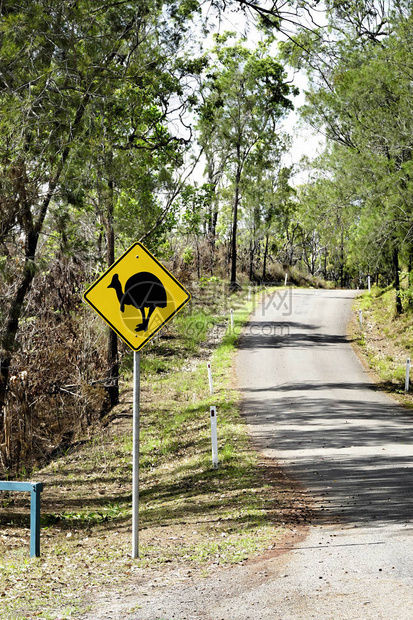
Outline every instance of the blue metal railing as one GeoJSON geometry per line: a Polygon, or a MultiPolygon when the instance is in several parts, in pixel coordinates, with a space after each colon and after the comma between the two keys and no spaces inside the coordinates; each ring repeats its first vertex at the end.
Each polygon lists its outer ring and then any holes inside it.
{"type": "Polygon", "coordinates": [[[23,482],[18,482],[0,481],[0,491],[12,491],[31,492],[30,525],[30,557],[40,557],[40,503],[41,493],[43,489],[43,483],[23,482]]]}

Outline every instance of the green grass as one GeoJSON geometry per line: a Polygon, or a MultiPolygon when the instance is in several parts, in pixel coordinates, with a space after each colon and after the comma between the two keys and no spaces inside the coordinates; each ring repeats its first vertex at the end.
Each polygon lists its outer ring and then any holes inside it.
{"type": "Polygon", "coordinates": [[[410,356],[413,343],[413,313],[408,307],[400,316],[395,313],[395,290],[391,287],[380,289],[373,286],[371,292],[366,292],[356,299],[356,310],[361,309],[363,314],[363,327],[361,331],[358,322],[358,316],[353,325],[353,333],[355,340],[372,371],[376,373],[379,385],[396,396],[406,405],[410,406],[411,395],[404,395],[406,360],[410,356]]]}
{"type": "Polygon", "coordinates": [[[194,303],[165,328],[163,335],[145,348],[141,356],[140,511],[140,559],[131,560],[131,486],[132,464],[131,374],[132,356],[127,355],[123,363],[124,380],[122,401],[108,420],[107,426],[31,477],[46,484],[42,499],[41,559],[28,560],[28,504],[21,499],[3,501],[0,538],[1,550],[0,595],[4,620],[19,618],[75,618],[93,602],[95,591],[114,590],[124,592],[155,571],[182,566],[206,575],[218,564],[228,565],[242,561],[271,547],[299,517],[300,509],[293,509],[297,492],[277,477],[277,472],[262,462],[252,448],[240,410],[240,397],[233,384],[232,365],[238,334],[252,309],[254,301],[246,302],[245,290],[229,298],[226,290],[215,282],[204,285],[194,292],[194,303]],[[212,467],[209,406],[217,405],[219,469],[212,467]],[[215,395],[210,396],[206,363],[211,360],[215,395]],[[229,308],[234,307],[235,334],[229,328],[229,308]]]}

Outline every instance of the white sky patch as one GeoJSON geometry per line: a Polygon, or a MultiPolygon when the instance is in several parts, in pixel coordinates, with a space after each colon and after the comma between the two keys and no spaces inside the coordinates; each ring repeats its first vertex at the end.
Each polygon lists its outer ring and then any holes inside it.
{"type": "MultiPolygon", "coordinates": [[[[303,157],[307,157],[311,160],[320,154],[325,148],[325,137],[321,134],[315,131],[306,123],[300,118],[299,109],[305,102],[305,91],[308,87],[308,81],[306,76],[302,73],[296,73],[294,80],[294,85],[298,87],[300,91],[299,95],[293,98],[294,109],[283,122],[283,128],[292,137],[292,143],[291,148],[285,156],[286,165],[295,165],[297,168],[300,162],[303,157]]],[[[293,183],[296,185],[306,182],[308,175],[305,170],[297,170],[294,176],[293,183]]]]}

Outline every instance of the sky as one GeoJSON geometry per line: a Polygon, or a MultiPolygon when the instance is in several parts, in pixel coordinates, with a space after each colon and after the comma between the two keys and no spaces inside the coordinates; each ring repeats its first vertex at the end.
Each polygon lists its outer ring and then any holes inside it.
{"type": "MultiPolygon", "coordinates": [[[[298,164],[303,156],[307,156],[309,159],[313,159],[323,150],[325,143],[325,139],[321,134],[317,133],[306,123],[301,120],[298,110],[305,102],[305,89],[308,88],[308,81],[305,75],[301,73],[295,76],[294,83],[300,90],[299,95],[293,99],[294,109],[283,122],[283,129],[292,136],[292,146],[286,158],[289,166],[291,164],[298,164]]],[[[295,184],[303,183],[307,178],[307,173],[304,171],[298,171],[294,180],[295,184]]]]}

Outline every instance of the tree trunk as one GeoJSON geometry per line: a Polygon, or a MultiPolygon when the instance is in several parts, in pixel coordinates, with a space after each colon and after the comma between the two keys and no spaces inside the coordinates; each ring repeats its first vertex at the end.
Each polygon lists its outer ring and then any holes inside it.
{"type": "Polygon", "coordinates": [[[0,414],[1,428],[3,424],[3,414],[8,386],[10,371],[10,367],[16,344],[16,340],[20,318],[22,314],[24,300],[30,288],[35,272],[34,260],[26,255],[26,260],[22,277],[18,286],[14,297],[11,301],[8,309],[3,336],[0,344],[2,351],[0,361],[0,414]]]}
{"type": "MultiPolygon", "coordinates": [[[[107,356],[107,373],[106,388],[109,399],[109,409],[118,404],[119,400],[119,370],[118,347],[118,338],[116,333],[110,327],[108,331],[107,356]]],[[[114,263],[115,257],[115,241],[113,221],[114,203],[114,194],[113,181],[109,180],[108,185],[107,208],[106,226],[107,248],[107,253],[106,257],[108,267],[114,263]]]]}
{"type": "MultiPolygon", "coordinates": [[[[0,429],[3,423],[3,413],[8,387],[11,363],[14,353],[19,325],[23,310],[25,298],[30,288],[36,272],[36,253],[39,239],[50,204],[71,151],[72,141],[63,150],[60,161],[54,173],[50,175],[48,190],[41,204],[36,221],[34,221],[30,204],[22,202],[21,207],[24,212],[25,231],[25,261],[22,275],[14,296],[9,305],[3,321],[5,326],[0,342],[0,429]]],[[[91,95],[86,93],[76,113],[72,126],[72,140],[77,133],[91,95]]],[[[22,186],[19,196],[26,195],[26,188],[22,186]]]]}
{"type": "Polygon", "coordinates": [[[13,358],[20,321],[23,311],[25,298],[29,291],[36,272],[36,254],[39,238],[50,203],[69,153],[68,147],[63,154],[62,161],[54,177],[49,184],[49,189],[44,199],[36,222],[33,221],[31,206],[27,204],[21,206],[25,213],[24,219],[26,223],[25,240],[25,261],[22,274],[14,296],[10,302],[4,318],[4,328],[0,343],[0,424],[3,419],[3,410],[5,403],[8,386],[11,362],[13,358]]]}
{"type": "Polygon", "coordinates": [[[239,194],[241,174],[240,151],[239,147],[237,147],[238,162],[235,183],[234,205],[233,212],[232,238],[231,253],[231,279],[230,281],[231,287],[236,287],[237,283],[236,272],[237,274],[237,224],[238,216],[239,194]]]}
{"type": "Polygon", "coordinates": [[[413,248],[411,247],[410,246],[409,253],[408,273],[408,286],[411,287],[413,283],[413,276],[412,272],[413,266],[413,248]]]}
{"type": "Polygon", "coordinates": [[[199,241],[197,235],[195,241],[196,245],[197,265],[197,275],[198,281],[200,280],[201,276],[201,261],[199,245],[199,241]]]}
{"type": "Polygon", "coordinates": [[[218,211],[216,205],[212,214],[211,229],[210,248],[211,246],[211,262],[210,271],[211,275],[214,275],[215,258],[216,236],[216,228],[218,215],[218,211]]]}
{"type": "Polygon", "coordinates": [[[253,263],[254,259],[255,247],[252,241],[250,241],[249,256],[250,254],[249,267],[249,279],[252,283],[253,279],[253,263]]]}
{"type": "Polygon", "coordinates": [[[316,268],[316,263],[318,255],[318,244],[316,235],[313,232],[312,236],[311,255],[311,275],[314,276],[316,268]]]}
{"type": "Polygon", "coordinates": [[[400,286],[399,267],[398,250],[396,245],[393,250],[393,263],[394,275],[396,295],[396,313],[401,314],[403,309],[402,308],[402,302],[400,292],[400,286]]]}
{"type": "Polygon", "coordinates": [[[265,243],[263,261],[262,279],[264,283],[266,280],[266,268],[268,253],[269,235],[267,234],[265,238],[265,243]]]}

